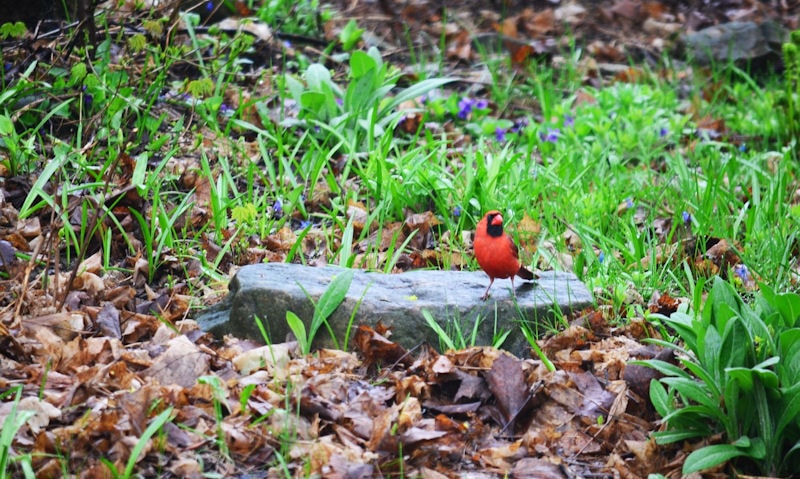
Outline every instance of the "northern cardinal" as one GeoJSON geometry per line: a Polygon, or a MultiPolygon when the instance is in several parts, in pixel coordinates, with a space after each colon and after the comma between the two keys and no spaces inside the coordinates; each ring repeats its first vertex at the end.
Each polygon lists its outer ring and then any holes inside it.
{"type": "Polygon", "coordinates": [[[521,265],[518,258],[518,249],[511,238],[503,230],[503,217],[499,211],[493,210],[486,213],[478,224],[473,245],[475,256],[479,265],[490,278],[490,282],[481,300],[486,300],[489,295],[489,290],[496,278],[510,278],[512,285],[512,294],[514,286],[514,277],[518,276],[526,280],[531,280],[536,278],[533,272],[521,265]]]}

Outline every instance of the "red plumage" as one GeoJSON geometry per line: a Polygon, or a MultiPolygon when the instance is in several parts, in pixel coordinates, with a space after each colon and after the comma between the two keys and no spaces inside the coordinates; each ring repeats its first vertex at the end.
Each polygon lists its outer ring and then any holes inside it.
{"type": "Polygon", "coordinates": [[[473,246],[475,256],[479,265],[490,278],[490,282],[482,298],[485,301],[488,297],[490,288],[496,278],[511,278],[512,292],[514,287],[514,277],[518,276],[527,280],[535,279],[536,275],[519,263],[518,249],[511,238],[503,230],[503,217],[499,211],[493,210],[488,212],[478,223],[473,246]]]}

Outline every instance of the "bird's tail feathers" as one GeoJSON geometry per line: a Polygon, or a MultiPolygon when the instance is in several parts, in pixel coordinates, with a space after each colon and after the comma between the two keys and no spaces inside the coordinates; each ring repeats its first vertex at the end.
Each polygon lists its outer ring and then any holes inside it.
{"type": "Polygon", "coordinates": [[[518,272],[517,271],[517,276],[521,277],[522,279],[529,280],[537,279],[538,277],[539,276],[532,272],[524,266],[520,266],[520,268],[518,272]]]}

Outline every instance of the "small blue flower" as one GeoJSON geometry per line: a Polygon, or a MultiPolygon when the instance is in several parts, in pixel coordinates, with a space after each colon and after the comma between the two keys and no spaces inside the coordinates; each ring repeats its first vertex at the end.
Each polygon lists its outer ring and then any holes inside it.
{"type": "Polygon", "coordinates": [[[605,256],[603,251],[600,251],[598,255],[598,259],[600,264],[601,264],[604,262],[605,256]]]}
{"type": "Polygon", "coordinates": [[[631,197],[627,197],[625,200],[626,205],[628,209],[632,209],[634,206],[634,202],[632,198],[631,197]]]}
{"type": "Polygon", "coordinates": [[[690,213],[686,211],[683,211],[682,214],[683,223],[688,225],[692,220],[692,217],[690,213]]]}
{"type": "Polygon", "coordinates": [[[458,218],[461,216],[462,212],[462,207],[459,205],[457,205],[453,210],[452,214],[453,214],[454,217],[458,218]]]}
{"type": "Polygon", "coordinates": [[[207,1],[205,5],[205,9],[209,12],[213,11],[213,10],[215,7],[213,1],[207,1]]]}
{"type": "Polygon", "coordinates": [[[341,98],[336,98],[335,101],[338,106],[343,106],[343,99],[341,98]]]}
{"type": "Polygon", "coordinates": [[[746,283],[750,281],[750,275],[748,269],[745,265],[741,264],[736,264],[733,269],[736,276],[746,283]]]}
{"type": "Polygon", "coordinates": [[[565,115],[564,120],[564,126],[567,127],[573,127],[574,125],[574,117],[570,115],[565,115]]]}
{"type": "Polygon", "coordinates": [[[305,229],[309,227],[311,224],[312,223],[308,220],[302,220],[299,224],[299,228],[301,229],[305,229]]]}
{"type": "Polygon", "coordinates": [[[283,40],[283,47],[287,49],[291,49],[292,48],[292,44],[291,41],[287,40],[283,40]]]}
{"type": "Polygon", "coordinates": [[[659,137],[662,138],[666,137],[669,133],[669,131],[666,127],[662,127],[659,131],[659,137]]]}
{"type": "Polygon", "coordinates": [[[506,129],[498,127],[495,129],[495,133],[496,141],[501,143],[506,141],[506,129]]]}
{"type": "Polygon", "coordinates": [[[283,210],[282,203],[280,199],[276,199],[272,206],[273,211],[275,216],[278,217],[282,216],[283,212],[283,210]]]}
{"type": "Polygon", "coordinates": [[[745,152],[746,150],[746,145],[747,144],[743,143],[739,146],[739,151],[741,152],[745,152]]]}
{"type": "Polygon", "coordinates": [[[484,109],[488,108],[488,100],[484,99],[480,99],[482,100],[478,100],[474,103],[474,107],[477,109],[484,109]]]}

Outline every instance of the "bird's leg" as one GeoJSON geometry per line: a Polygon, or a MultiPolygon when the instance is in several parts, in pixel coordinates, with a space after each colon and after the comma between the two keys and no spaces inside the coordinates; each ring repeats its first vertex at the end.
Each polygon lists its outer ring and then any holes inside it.
{"type": "Polygon", "coordinates": [[[489,295],[489,290],[493,283],[494,280],[495,279],[490,277],[490,282],[484,294],[481,299],[484,301],[485,301],[488,299],[489,295]]]}
{"type": "Polygon", "coordinates": [[[514,278],[513,276],[509,279],[511,279],[512,293],[512,295],[516,301],[516,295],[514,283],[514,278]]]}

